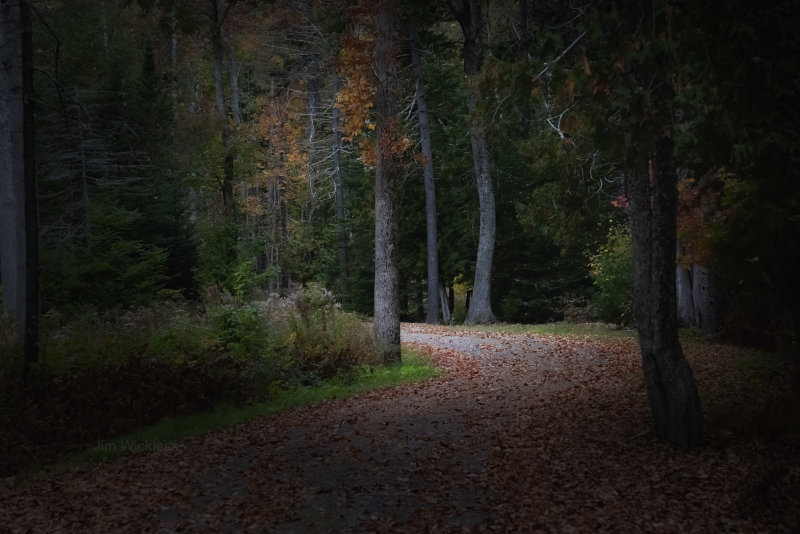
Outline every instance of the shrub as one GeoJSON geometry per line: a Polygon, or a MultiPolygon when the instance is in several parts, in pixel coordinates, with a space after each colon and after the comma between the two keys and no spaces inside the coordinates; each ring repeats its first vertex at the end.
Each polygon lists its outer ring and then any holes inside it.
{"type": "Polygon", "coordinates": [[[333,298],[333,294],[317,284],[310,284],[305,288],[297,290],[285,298],[271,297],[264,305],[264,312],[271,325],[282,332],[282,347],[289,359],[293,370],[303,379],[328,378],[338,374],[347,374],[360,365],[378,365],[371,326],[356,314],[343,311],[333,298]]]}
{"type": "Polygon", "coordinates": [[[610,229],[606,241],[595,254],[590,257],[590,268],[596,290],[594,301],[598,317],[602,320],[618,324],[630,324],[633,320],[632,274],[633,270],[630,228],[626,225],[618,225],[610,229]]]}
{"type": "Polygon", "coordinates": [[[25,381],[15,369],[19,359],[13,346],[13,322],[0,316],[0,440],[0,477],[15,473],[33,461],[49,461],[64,452],[153,423],[164,417],[206,410],[223,401],[239,405],[264,401],[278,388],[311,383],[334,376],[354,376],[362,366],[377,365],[370,325],[354,314],[343,312],[327,290],[313,285],[296,291],[286,298],[273,297],[258,304],[237,305],[233,302],[216,307],[204,315],[187,303],[169,302],[107,315],[88,310],[79,315],[50,312],[42,320],[41,360],[25,381]]]}

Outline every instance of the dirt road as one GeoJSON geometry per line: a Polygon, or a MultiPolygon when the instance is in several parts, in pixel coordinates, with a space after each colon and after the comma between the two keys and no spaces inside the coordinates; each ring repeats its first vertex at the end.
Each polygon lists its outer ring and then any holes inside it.
{"type": "Polygon", "coordinates": [[[632,340],[601,341],[584,338],[468,332],[422,325],[403,325],[403,341],[429,354],[447,373],[431,381],[374,392],[344,401],[333,401],[258,420],[172,445],[102,464],[26,482],[0,484],[0,532],[365,532],[597,532],[671,532],[752,531],[764,526],[743,515],[738,505],[748,486],[746,467],[711,450],[691,454],[672,451],[652,439],[648,432],[649,420],[636,349],[632,340]]]}

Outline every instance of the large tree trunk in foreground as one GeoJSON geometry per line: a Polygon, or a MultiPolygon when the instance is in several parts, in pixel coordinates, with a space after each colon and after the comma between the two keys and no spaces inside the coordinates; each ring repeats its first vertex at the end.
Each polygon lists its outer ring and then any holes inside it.
{"type": "Polygon", "coordinates": [[[401,362],[399,312],[398,308],[399,284],[396,256],[398,225],[397,215],[398,183],[401,176],[399,158],[394,152],[400,132],[399,107],[399,84],[396,61],[397,51],[396,24],[397,0],[378,0],[376,15],[376,53],[375,68],[377,81],[376,94],[376,171],[375,194],[375,269],[374,292],[374,324],[377,349],[387,365],[401,362]]]}
{"type": "Polygon", "coordinates": [[[473,162],[479,199],[480,221],[478,248],[472,296],[465,321],[469,325],[496,322],[491,305],[491,285],[496,226],[495,202],[490,171],[489,154],[484,119],[478,107],[481,100],[479,77],[483,60],[483,49],[481,39],[483,28],[483,20],[480,0],[462,0],[459,8],[452,0],[450,6],[461,26],[464,37],[463,59],[468,91],[468,107],[470,115],[470,134],[473,156],[473,162]]]}
{"type": "Polygon", "coordinates": [[[416,82],[416,102],[418,110],[419,127],[423,159],[423,167],[426,209],[427,263],[427,300],[426,323],[431,324],[439,324],[439,303],[438,248],[435,188],[430,130],[426,97],[424,88],[422,64],[417,44],[416,34],[413,22],[409,22],[409,41],[416,82]]]}
{"type": "Polygon", "coordinates": [[[669,137],[663,136],[657,139],[653,153],[653,175],[639,174],[628,176],[634,268],[634,298],[646,386],[652,412],[655,435],[676,447],[686,449],[698,446],[703,442],[703,419],[700,401],[692,372],[684,356],[678,338],[675,275],[677,189],[673,157],[673,143],[669,137]]]}
{"type": "Polygon", "coordinates": [[[32,37],[30,7],[27,2],[18,0],[0,3],[0,264],[3,294],[3,310],[16,319],[18,339],[23,343],[25,372],[38,358],[39,296],[38,219],[38,207],[35,175],[32,46],[32,37]]]}

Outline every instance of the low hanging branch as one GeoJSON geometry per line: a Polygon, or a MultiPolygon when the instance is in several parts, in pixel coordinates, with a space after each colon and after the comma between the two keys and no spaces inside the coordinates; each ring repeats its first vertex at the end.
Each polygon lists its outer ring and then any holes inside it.
{"type": "Polygon", "coordinates": [[[582,32],[566,49],[564,49],[561,53],[556,59],[549,63],[546,63],[544,68],[530,81],[534,82],[537,81],[540,77],[544,75],[550,67],[556,64],[586,35],[586,32],[582,32]]]}

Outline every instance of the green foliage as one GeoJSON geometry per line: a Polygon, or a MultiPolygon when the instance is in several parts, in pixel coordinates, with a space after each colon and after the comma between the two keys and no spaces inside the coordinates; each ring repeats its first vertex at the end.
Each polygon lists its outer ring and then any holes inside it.
{"type": "Polygon", "coordinates": [[[371,326],[352,313],[342,311],[329,292],[313,284],[284,298],[275,297],[262,303],[218,305],[208,313],[200,313],[195,306],[177,301],[114,313],[85,311],[78,315],[50,311],[42,320],[41,361],[33,367],[29,380],[22,379],[10,321],[0,319],[0,393],[0,452],[0,474],[12,472],[34,458],[48,458],[55,452],[86,444],[153,423],[163,417],[205,410],[222,401],[242,405],[267,401],[285,390],[330,379],[358,382],[364,373],[379,366],[374,350],[371,326]]]}
{"type": "Polygon", "coordinates": [[[145,305],[151,302],[163,286],[168,252],[164,249],[133,238],[132,233],[139,216],[110,202],[98,202],[92,213],[91,223],[93,227],[92,242],[58,248],[45,246],[42,252],[43,273],[42,280],[45,295],[49,304],[60,308],[81,306],[87,304],[106,309],[145,305]]]}
{"type": "Polygon", "coordinates": [[[307,288],[296,292],[285,299],[268,303],[267,314],[271,322],[283,331],[281,344],[296,370],[305,379],[328,378],[339,373],[349,373],[359,365],[377,365],[371,326],[355,314],[343,311],[333,299],[333,295],[319,285],[309,284],[307,288]]]}
{"type": "Polygon", "coordinates": [[[313,387],[299,387],[278,391],[265,402],[243,406],[239,406],[225,402],[215,405],[213,410],[164,418],[154,425],[108,440],[103,440],[95,447],[70,456],[59,462],[59,467],[70,467],[81,463],[113,458],[132,452],[153,450],[168,447],[175,441],[248,421],[255,418],[273,414],[292,408],[331,399],[347,398],[367,391],[425,380],[441,374],[424,355],[404,348],[401,365],[383,368],[361,367],[346,381],[336,378],[324,381],[313,387]]]}
{"type": "Polygon", "coordinates": [[[594,284],[597,289],[594,300],[597,312],[599,318],[605,321],[618,324],[630,324],[633,320],[632,273],[633,268],[630,230],[628,225],[619,225],[611,228],[605,242],[590,258],[590,266],[594,284]]]}
{"type": "Polygon", "coordinates": [[[269,350],[268,326],[261,316],[257,307],[251,303],[241,306],[233,306],[221,307],[211,311],[211,315],[220,347],[224,350],[231,352],[236,358],[247,358],[264,354],[269,350]]]}

